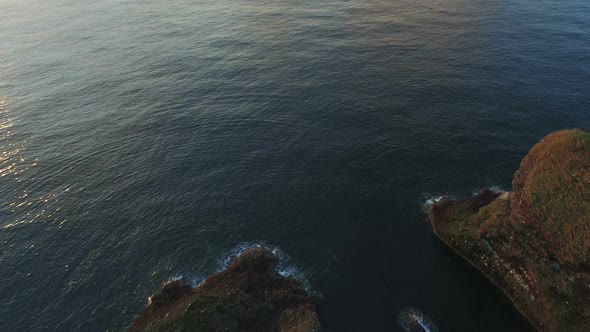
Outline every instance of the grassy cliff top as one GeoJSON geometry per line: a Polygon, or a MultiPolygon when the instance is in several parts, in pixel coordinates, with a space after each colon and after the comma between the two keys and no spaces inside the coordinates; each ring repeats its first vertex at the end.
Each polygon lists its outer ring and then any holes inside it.
{"type": "Polygon", "coordinates": [[[561,263],[569,265],[590,265],[590,133],[578,129],[558,131],[547,136],[534,146],[523,160],[513,182],[513,188],[514,192],[512,204],[514,208],[514,220],[528,224],[546,240],[550,251],[561,263]]]}
{"type": "Polygon", "coordinates": [[[511,299],[517,309],[540,331],[590,331],[590,133],[580,130],[565,130],[550,134],[533,147],[524,159],[513,180],[513,192],[500,194],[485,189],[475,196],[460,200],[443,200],[434,204],[428,212],[435,234],[452,249],[481,271],[511,299]]]}

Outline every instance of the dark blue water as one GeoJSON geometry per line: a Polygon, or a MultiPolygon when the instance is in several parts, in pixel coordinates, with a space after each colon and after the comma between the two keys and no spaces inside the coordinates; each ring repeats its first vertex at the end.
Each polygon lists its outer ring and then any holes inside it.
{"type": "Polygon", "coordinates": [[[324,326],[334,331],[397,331],[397,314],[408,308],[419,308],[443,331],[523,331],[528,327],[492,286],[433,239],[421,203],[435,194],[466,195],[481,187],[498,186],[507,190],[521,159],[535,142],[551,131],[570,127],[590,128],[590,2],[583,0],[479,0],[323,1],[291,0],[141,1],[7,0],[0,2],[0,297],[0,330],[123,330],[142,309],[148,295],[170,278],[181,275],[196,280],[212,272],[240,243],[276,245],[290,257],[289,264],[321,298],[319,312],[324,326]]]}

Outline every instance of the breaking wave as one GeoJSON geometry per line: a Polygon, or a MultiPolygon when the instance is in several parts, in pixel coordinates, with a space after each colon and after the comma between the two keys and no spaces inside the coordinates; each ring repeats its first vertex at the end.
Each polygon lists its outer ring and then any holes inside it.
{"type": "MultiPolygon", "coordinates": [[[[495,186],[490,186],[486,188],[490,189],[490,190],[495,193],[502,194],[507,192],[507,190],[505,190],[499,186],[493,185],[495,186]]],[[[472,192],[473,196],[477,196],[480,191],[481,190],[473,190],[472,192]]]]}
{"type": "Polygon", "coordinates": [[[230,250],[220,258],[217,262],[216,268],[208,274],[180,273],[174,275],[166,282],[177,281],[184,281],[189,283],[193,287],[197,287],[210,275],[221,272],[228,268],[232,261],[247,250],[255,248],[264,248],[270,251],[278,257],[278,261],[277,272],[282,276],[292,278],[298,281],[309,294],[316,296],[321,296],[316,292],[312,290],[311,285],[303,271],[291,262],[291,257],[284,253],[280,248],[262,243],[251,243],[245,242],[239,244],[230,250]]]}
{"type": "Polygon", "coordinates": [[[170,278],[167,282],[174,281],[182,281],[187,282],[191,285],[190,286],[194,288],[201,284],[206,278],[204,275],[198,275],[190,273],[178,273],[170,278]]]}
{"type": "MultiPolygon", "coordinates": [[[[446,194],[438,195],[437,194],[423,193],[420,200],[418,202],[422,207],[422,212],[428,212],[428,209],[434,204],[443,200],[454,200],[455,198],[454,196],[446,194]]],[[[508,192],[508,191],[499,186],[494,185],[487,188],[496,193],[502,194],[508,192]]],[[[475,196],[480,192],[480,188],[472,190],[472,195],[475,196]]]]}
{"type": "Polygon", "coordinates": [[[418,203],[422,206],[422,208],[423,212],[427,212],[430,207],[436,203],[442,201],[442,200],[453,199],[453,197],[448,195],[434,195],[426,193],[424,193],[418,203]]]}
{"type": "Polygon", "coordinates": [[[291,262],[291,257],[283,252],[279,247],[267,245],[266,243],[256,243],[242,242],[232,249],[223,258],[218,261],[217,268],[217,272],[220,272],[226,269],[230,265],[233,260],[247,250],[255,248],[264,248],[270,251],[278,257],[278,261],[277,271],[281,276],[293,278],[299,282],[306,291],[310,294],[319,295],[312,290],[311,285],[303,271],[291,262]]]}
{"type": "Polygon", "coordinates": [[[433,332],[438,332],[438,328],[430,318],[419,310],[415,308],[409,308],[402,311],[399,315],[398,320],[401,327],[407,332],[416,332],[420,331],[433,332]]]}

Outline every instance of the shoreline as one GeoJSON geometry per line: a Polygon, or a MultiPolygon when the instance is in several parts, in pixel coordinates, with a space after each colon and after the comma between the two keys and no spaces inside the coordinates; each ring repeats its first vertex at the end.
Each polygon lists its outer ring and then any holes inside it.
{"type": "Polygon", "coordinates": [[[538,326],[524,313],[522,309],[506,291],[495,280],[479,267],[471,260],[464,255],[458,250],[451,245],[443,238],[439,235],[433,222],[429,217],[430,224],[432,228],[433,233],[438,240],[451,250],[452,254],[456,255],[461,258],[477,271],[481,275],[487,280],[492,283],[494,287],[502,293],[510,302],[515,310],[527,321],[531,328],[537,331],[542,331],[542,329],[538,326]]]}
{"type": "Polygon", "coordinates": [[[498,194],[489,189],[482,189],[477,195],[461,199],[449,199],[438,202],[429,207],[428,215],[434,235],[456,254],[481,273],[508,297],[514,308],[538,331],[589,331],[590,324],[590,274],[586,268],[590,261],[590,225],[587,218],[590,206],[585,198],[590,194],[590,186],[583,179],[587,179],[590,162],[590,133],[575,129],[555,132],[545,137],[535,145],[523,159],[513,178],[512,191],[506,194],[498,194]]]}

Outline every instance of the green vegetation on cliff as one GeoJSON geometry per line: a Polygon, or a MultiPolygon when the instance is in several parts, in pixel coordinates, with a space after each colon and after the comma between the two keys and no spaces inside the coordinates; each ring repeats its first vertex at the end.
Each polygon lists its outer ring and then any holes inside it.
{"type": "Polygon", "coordinates": [[[590,266],[590,133],[577,130],[566,130],[551,134],[533,147],[528,155],[523,159],[521,166],[514,179],[513,185],[514,189],[513,204],[519,208],[515,210],[516,216],[537,231],[546,241],[551,251],[562,264],[590,266]]]}
{"type": "Polygon", "coordinates": [[[513,193],[497,194],[485,189],[473,197],[458,201],[444,200],[433,205],[428,212],[435,234],[449,246],[485,274],[510,297],[515,305],[540,331],[590,331],[590,133],[579,130],[564,130],[549,135],[533,147],[523,160],[513,182],[513,193]]]}

